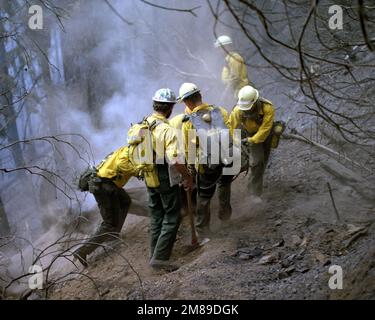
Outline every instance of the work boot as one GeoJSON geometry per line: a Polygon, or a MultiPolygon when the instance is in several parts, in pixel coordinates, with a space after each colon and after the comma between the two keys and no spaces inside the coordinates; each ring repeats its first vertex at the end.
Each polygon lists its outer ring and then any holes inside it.
{"type": "Polygon", "coordinates": [[[199,243],[203,241],[204,239],[209,238],[210,234],[210,231],[209,227],[205,226],[206,227],[197,227],[196,230],[198,241],[199,243]]]}
{"type": "Polygon", "coordinates": [[[79,250],[77,250],[73,252],[73,257],[77,260],[86,268],[88,267],[88,264],[86,258],[87,260],[87,256],[86,255],[79,252],[79,250]]]}
{"type": "Polygon", "coordinates": [[[232,214],[231,199],[231,185],[232,177],[224,176],[226,177],[223,176],[218,186],[219,209],[218,216],[220,220],[225,221],[229,220],[230,219],[232,214]]]}
{"type": "Polygon", "coordinates": [[[230,205],[229,206],[223,207],[220,206],[218,215],[220,220],[222,221],[226,221],[230,220],[232,213],[232,209],[230,205]]]}
{"type": "Polygon", "coordinates": [[[150,262],[150,266],[155,270],[164,270],[170,272],[172,272],[180,268],[176,265],[169,262],[169,260],[160,260],[152,258],[150,262]]]}

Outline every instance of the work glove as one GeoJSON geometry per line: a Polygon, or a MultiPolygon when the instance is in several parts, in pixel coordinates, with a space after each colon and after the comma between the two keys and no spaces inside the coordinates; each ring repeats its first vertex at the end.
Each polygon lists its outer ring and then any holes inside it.
{"type": "Polygon", "coordinates": [[[196,176],[196,172],[197,174],[196,170],[195,165],[191,164],[188,164],[187,167],[187,169],[191,176],[194,176],[192,177],[196,176]]]}
{"type": "Polygon", "coordinates": [[[252,146],[253,144],[253,142],[248,138],[243,139],[241,140],[244,145],[248,146],[252,146]]]}

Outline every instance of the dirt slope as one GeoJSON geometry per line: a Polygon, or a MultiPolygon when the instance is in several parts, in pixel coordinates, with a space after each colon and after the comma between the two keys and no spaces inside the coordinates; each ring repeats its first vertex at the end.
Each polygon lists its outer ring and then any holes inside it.
{"type": "MultiPolygon", "coordinates": [[[[128,225],[122,231],[124,243],[116,247],[116,252],[107,253],[100,251],[90,258],[90,267],[73,280],[59,283],[50,291],[49,298],[60,299],[255,299],[338,299],[375,298],[375,241],[374,234],[375,206],[373,202],[363,199],[354,186],[329,174],[325,168],[328,164],[338,170],[342,168],[340,164],[316,152],[308,146],[296,141],[284,141],[273,154],[267,173],[264,200],[261,205],[253,205],[246,191],[246,177],[240,177],[233,184],[232,202],[233,206],[233,217],[229,223],[223,224],[213,215],[211,242],[190,253],[188,220],[181,226],[172,258],[182,267],[172,273],[155,273],[148,266],[148,218],[140,218],[136,224],[128,225]],[[343,270],[343,290],[331,290],[327,284],[330,276],[328,272],[330,265],[340,265],[343,270]],[[342,222],[337,222],[327,187],[327,181],[331,185],[333,196],[342,222]]],[[[213,202],[213,213],[218,209],[216,197],[213,202]]]]}

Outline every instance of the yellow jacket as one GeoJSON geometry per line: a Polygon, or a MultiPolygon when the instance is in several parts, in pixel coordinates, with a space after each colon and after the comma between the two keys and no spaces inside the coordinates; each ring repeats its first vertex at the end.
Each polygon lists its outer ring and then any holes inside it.
{"type": "Polygon", "coordinates": [[[235,52],[230,52],[225,59],[227,65],[223,68],[221,77],[224,84],[231,87],[235,92],[236,97],[238,92],[243,86],[249,85],[249,81],[247,75],[247,69],[244,60],[240,54],[235,52]]]}
{"type": "Polygon", "coordinates": [[[231,129],[238,129],[245,130],[246,135],[251,137],[249,139],[252,143],[256,144],[264,142],[270,133],[272,129],[273,124],[275,115],[275,110],[271,102],[264,99],[262,103],[262,106],[259,111],[259,115],[263,117],[262,123],[258,124],[255,120],[249,119],[244,119],[243,115],[243,111],[235,107],[231,113],[229,120],[231,129]]]}
{"type": "Polygon", "coordinates": [[[170,118],[169,123],[173,128],[177,129],[181,129],[182,127],[182,121],[185,115],[184,113],[180,114],[179,114],[175,116],[171,119],[170,118]]]}
{"type": "MultiPolygon", "coordinates": [[[[186,159],[190,160],[187,158],[189,150],[194,150],[195,147],[197,152],[197,153],[195,157],[195,162],[197,165],[198,155],[198,149],[199,143],[196,137],[195,137],[189,141],[189,131],[191,130],[195,130],[191,121],[189,120],[182,124],[182,133],[185,145],[185,149],[186,159]]],[[[192,110],[187,108],[185,111],[188,115],[189,114],[200,111],[201,110],[206,110],[204,109],[212,110],[214,106],[205,103],[201,105],[196,107],[192,110]]],[[[230,129],[230,125],[229,120],[228,113],[225,108],[219,107],[223,117],[224,122],[228,128],[229,129],[230,129]]],[[[192,138],[191,135],[190,138],[192,138]]],[[[192,156],[191,154],[190,157],[192,156]]]]}
{"type": "Polygon", "coordinates": [[[136,176],[136,171],[134,167],[129,160],[129,147],[125,146],[118,149],[112,153],[107,156],[97,167],[98,170],[97,175],[102,178],[106,178],[110,179],[121,189],[129,180],[132,176],[136,176]]]}
{"type": "Polygon", "coordinates": [[[183,153],[180,152],[176,130],[170,125],[168,120],[163,116],[157,113],[155,113],[146,119],[151,125],[154,120],[160,123],[152,130],[152,138],[153,148],[155,152],[157,160],[161,161],[165,158],[169,164],[184,163],[184,158],[183,153]]]}

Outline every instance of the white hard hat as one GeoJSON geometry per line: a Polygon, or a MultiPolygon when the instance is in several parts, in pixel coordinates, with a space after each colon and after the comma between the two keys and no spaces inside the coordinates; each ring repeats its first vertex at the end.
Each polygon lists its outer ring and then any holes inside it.
{"type": "Polygon", "coordinates": [[[152,100],[156,102],[171,103],[175,103],[177,102],[175,93],[170,89],[168,88],[163,88],[156,91],[152,99],[152,100]]]}
{"type": "Polygon", "coordinates": [[[258,99],[259,97],[259,93],[256,89],[249,85],[247,85],[240,89],[239,93],[238,94],[238,100],[237,105],[239,109],[245,111],[250,110],[258,99]]]}
{"type": "Polygon", "coordinates": [[[180,88],[179,91],[179,97],[177,98],[180,102],[182,101],[191,95],[195,93],[200,92],[199,88],[194,84],[192,83],[183,83],[180,88]]]}
{"type": "Polygon", "coordinates": [[[232,40],[229,36],[225,35],[221,35],[223,36],[219,36],[215,42],[214,45],[217,48],[230,44],[232,44],[232,40]]]}

